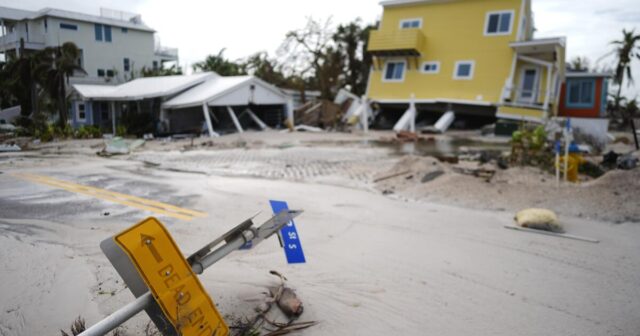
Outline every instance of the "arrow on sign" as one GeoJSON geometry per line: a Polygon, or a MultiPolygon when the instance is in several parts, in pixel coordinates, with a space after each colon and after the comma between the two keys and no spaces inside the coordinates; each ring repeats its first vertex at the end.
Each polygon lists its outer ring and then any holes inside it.
{"type": "Polygon", "coordinates": [[[147,246],[155,260],[159,263],[163,260],[156,248],[153,244],[153,242],[155,238],[151,236],[143,234],[141,234],[141,242],[142,246],[147,246]]]}

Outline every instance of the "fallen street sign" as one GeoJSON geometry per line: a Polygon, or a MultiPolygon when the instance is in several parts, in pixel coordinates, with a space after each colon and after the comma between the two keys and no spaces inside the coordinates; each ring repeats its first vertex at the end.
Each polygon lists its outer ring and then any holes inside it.
{"type": "MultiPolygon", "coordinates": [[[[299,237],[295,224],[291,219],[287,224],[282,227],[279,233],[282,240],[283,246],[288,264],[302,263],[306,263],[306,261],[299,237]]],[[[278,214],[284,210],[288,210],[288,206],[285,201],[269,200],[274,214],[278,214]]]]}
{"type": "Polygon", "coordinates": [[[229,332],[228,327],[215,307],[213,302],[202,286],[198,278],[164,226],[156,218],[148,218],[112,238],[103,241],[101,247],[107,256],[137,298],[150,289],[156,304],[146,310],[160,331],[166,336],[178,335],[183,336],[226,336],[229,332]]]}

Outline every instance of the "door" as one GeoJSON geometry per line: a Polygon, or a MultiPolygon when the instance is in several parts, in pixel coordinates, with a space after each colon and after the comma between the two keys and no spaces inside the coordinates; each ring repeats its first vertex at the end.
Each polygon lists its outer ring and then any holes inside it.
{"type": "Polygon", "coordinates": [[[521,76],[521,84],[518,90],[518,102],[523,103],[532,104],[536,101],[538,96],[539,76],[539,72],[538,68],[529,67],[531,68],[523,68],[521,76]]]}

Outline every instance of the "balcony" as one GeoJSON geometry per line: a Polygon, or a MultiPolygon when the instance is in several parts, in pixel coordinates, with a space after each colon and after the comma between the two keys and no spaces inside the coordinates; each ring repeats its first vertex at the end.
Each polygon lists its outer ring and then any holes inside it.
{"type": "Polygon", "coordinates": [[[163,62],[167,62],[178,61],[178,48],[176,48],[160,47],[160,46],[155,48],[155,53],[154,51],[155,56],[159,58],[163,62]]]}
{"type": "Polygon", "coordinates": [[[44,35],[40,34],[26,34],[25,32],[15,31],[0,37],[0,51],[4,51],[8,50],[19,49],[20,39],[24,39],[24,46],[26,50],[40,50],[45,48],[44,39],[44,35]]]}
{"type": "Polygon", "coordinates": [[[388,31],[371,30],[369,40],[368,51],[371,55],[380,57],[399,56],[421,56],[420,50],[423,50],[425,43],[425,38],[421,30],[417,29],[404,29],[406,30],[388,31]]]}

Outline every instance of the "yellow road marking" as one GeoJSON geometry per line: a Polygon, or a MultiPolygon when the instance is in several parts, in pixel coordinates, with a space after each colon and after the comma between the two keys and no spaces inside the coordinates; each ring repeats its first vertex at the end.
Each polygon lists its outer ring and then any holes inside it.
{"type": "Polygon", "coordinates": [[[46,185],[66,190],[72,192],[86,195],[105,200],[124,205],[184,220],[191,220],[197,217],[208,217],[207,213],[182,208],[169,204],[125,194],[88,186],[78,184],[45,176],[23,173],[14,174],[14,176],[33,182],[46,185]]]}
{"type": "Polygon", "coordinates": [[[32,174],[22,173],[25,175],[36,179],[40,179],[45,181],[49,181],[66,184],[72,187],[78,187],[96,193],[109,195],[143,204],[149,205],[169,211],[181,213],[196,217],[207,217],[208,213],[182,208],[173,205],[126,194],[116,192],[84,185],[77,184],[70,182],[55,179],[50,177],[32,174]]]}

